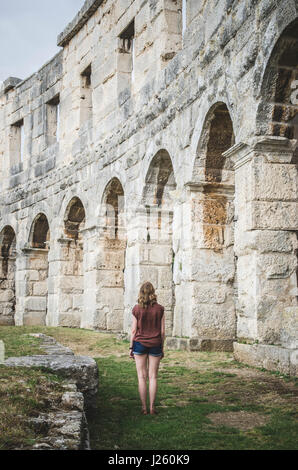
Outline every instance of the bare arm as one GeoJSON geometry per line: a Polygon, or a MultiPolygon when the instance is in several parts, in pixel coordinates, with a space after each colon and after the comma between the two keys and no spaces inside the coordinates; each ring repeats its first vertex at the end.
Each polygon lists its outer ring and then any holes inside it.
{"type": "Polygon", "coordinates": [[[163,350],[165,338],[165,313],[162,318],[161,325],[161,329],[162,345],[162,350],[163,350]]]}
{"type": "Polygon", "coordinates": [[[133,316],[132,326],[130,342],[130,348],[134,347],[133,346],[134,337],[135,337],[137,330],[137,321],[136,317],[133,316]]]}

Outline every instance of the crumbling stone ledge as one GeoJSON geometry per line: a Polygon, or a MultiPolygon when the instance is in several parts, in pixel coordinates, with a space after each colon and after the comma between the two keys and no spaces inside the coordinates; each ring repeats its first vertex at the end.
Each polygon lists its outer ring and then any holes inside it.
{"type": "Polygon", "coordinates": [[[173,350],[196,351],[218,351],[233,352],[233,340],[229,339],[214,339],[192,338],[166,337],[165,347],[169,350],[173,350]]]}
{"type": "Polygon", "coordinates": [[[270,370],[293,376],[298,376],[298,350],[285,348],[278,346],[262,344],[247,344],[234,342],[234,357],[237,361],[245,363],[252,366],[259,367],[270,370]]]}
{"type": "Polygon", "coordinates": [[[33,446],[33,449],[40,450],[50,449],[69,450],[90,450],[88,426],[85,411],[90,408],[94,407],[98,388],[98,368],[94,359],[86,356],[75,356],[71,349],[65,347],[57,342],[52,338],[42,334],[34,334],[30,336],[40,337],[42,340],[39,348],[46,352],[46,355],[39,355],[9,358],[4,361],[4,365],[11,367],[45,367],[57,375],[66,379],[65,392],[61,398],[62,410],[50,410],[46,413],[41,413],[37,418],[33,418],[29,420],[30,425],[43,437],[33,446]]]}

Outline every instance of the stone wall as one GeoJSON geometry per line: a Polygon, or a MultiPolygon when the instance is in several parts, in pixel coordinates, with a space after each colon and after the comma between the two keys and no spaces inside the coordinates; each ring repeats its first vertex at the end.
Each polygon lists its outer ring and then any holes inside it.
{"type": "Polygon", "coordinates": [[[44,355],[17,357],[11,357],[2,362],[6,367],[45,367],[64,379],[63,386],[64,390],[59,401],[59,406],[50,406],[48,410],[33,418],[28,418],[28,423],[37,432],[37,439],[31,450],[90,450],[88,425],[86,417],[86,411],[92,409],[96,406],[96,400],[98,389],[98,369],[95,360],[86,356],[74,356],[72,350],[58,343],[51,337],[38,333],[29,335],[40,338],[39,348],[46,354],[44,355]]]}
{"type": "Polygon", "coordinates": [[[24,249],[29,240],[32,223],[38,214],[44,214],[49,224],[46,324],[128,331],[140,283],[148,279],[155,284],[160,301],[165,305],[167,333],[177,347],[184,338],[189,348],[231,349],[235,339],[293,350],[298,347],[294,324],[297,305],[297,200],[296,123],[297,103],[290,92],[297,77],[297,5],[294,0],[187,1],[186,19],[182,19],[182,0],[154,0],[88,1],[57,41],[64,48],[35,74],[23,81],[7,79],[0,100],[1,206],[1,230],[10,227],[16,235],[14,323],[22,325],[28,295],[26,284],[28,266],[24,249]],[[20,131],[25,135],[23,152],[18,146],[20,131]]]}

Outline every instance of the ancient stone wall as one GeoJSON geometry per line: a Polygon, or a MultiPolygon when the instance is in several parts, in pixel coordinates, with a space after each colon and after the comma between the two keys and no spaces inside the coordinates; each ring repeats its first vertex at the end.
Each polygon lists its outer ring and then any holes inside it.
{"type": "Polygon", "coordinates": [[[185,11],[180,0],[87,0],[79,13],[58,38],[62,50],[35,74],[23,81],[13,78],[5,81],[0,100],[1,204],[1,237],[8,226],[16,233],[16,257],[11,272],[15,272],[15,306],[10,316],[19,325],[33,314],[31,288],[40,294],[40,321],[53,325],[129,331],[132,311],[141,281],[151,280],[156,287],[160,302],[165,305],[167,333],[172,345],[180,345],[183,337],[190,348],[231,349],[234,341],[249,344],[274,345],[281,350],[296,351],[295,316],[297,309],[297,119],[297,5],[295,1],[251,0],[187,0],[185,11]],[[30,264],[37,255],[30,243],[33,222],[40,213],[46,217],[50,229],[43,260],[48,263],[46,288],[35,279],[30,264]]]}

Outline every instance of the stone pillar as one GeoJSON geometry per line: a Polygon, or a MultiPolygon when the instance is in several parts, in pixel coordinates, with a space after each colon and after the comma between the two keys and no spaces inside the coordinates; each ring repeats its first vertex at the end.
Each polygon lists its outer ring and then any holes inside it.
{"type": "Polygon", "coordinates": [[[141,284],[147,281],[151,282],[155,287],[159,303],[165,307],[166,323],[166,335],[172,335],[173,323],[173,313],[175,300],[173,282],[173,260],[172,237],[172,220],[173,214],[166,210],[160,209],[152,205],[146,208],[144,207],[140,208],[129,221],[127,229],[127,246],[125,272],[125,301],[124,330],[129,333],[132,319],[131,310],[137,302],[138,292],[141,284]]]}
{"type": "Polygon", "coordinates": [[[252,145],[237,144],[223,155],[232,158],[235,165],[235,252],[238,259],[237,264],[238,295],[237,302],[237,342],[233,345],[236,358],[255,365],[294,374],[297,366],[295,349],[297,349],[297,234],[298,227],[297,168],[292,162],[293,150],[293,142],[285,138],[264,136],[255,139],[252,145]]]}
{"type": "Polygon", "coordinates": [[[27,280],[28,258],[26,250],[22,249],[17,249],[16,254],[16,263],[15,286],[16,303],[15,310],[15,326],[23,326],[24,322],[25,302],[27,295],[27,287],[28,285],[27,280]]]}
{"type": "MultiPolygon", "coordinates": [[[[181,244],[180,254],[176,274],[180,279],[180,285],[176,288],[175,335],[182,337],[178,345],[181,349],[202,350],[232,350],[233,341],[235,337],[236,321],[234,296],[235,266],[233,243],[233,212],[234,187],[232,184],[199,182],[186,184],[186,195],[182,210],[183,214],[181,244]]],[[[176,341],[169,343],[174,345],[176,341]]]]}
{"type": "Polygon", "coordinates": [[[97,271],[98,257],[101,250],[99,239],[99,227],[93,226],[81,230],[84,241],[84,285],[83,306],[81,322],[81,328],[90,329],[97,328],[97,311],[98,307],[97,303],[99,290],[97,279],[98,275],[97,271]]]}
{"type": "Polygon", "coordinates": [[[61,238],[54,242],[55,247],[50,258],[49,281],[49,320],[48,324],[52,326],[61,326],[77,328],[81,327],[81,321],[83,309],[84,276],[83,261],[83,244],[80,240],[76,240],[69,238],[61,238]]]}
{"type": "Polygon", "coordinates": [[[0,325],[11,326],[15,324],[15,305],[16,301],[15,288],[15,271],[16,261],[15,252],[10,256],[6,257],[0,256],[0,325]]]}
{"type": "Polygon", "coordinates": [[[27,288],[27,297],[25,301],[24,321],[24,325],[46,325],[46,324],[48,293],[48,286],[47,282],[48,274],[48,249],[32,248],[28,248],[27,250],[28,270],[26,274],[27,288]]]}
{"type": "Polygon", "coordinates": [[[59,287],[60,282],[60,278],[62,270],[61,249],[61,243],[57,240],[52,240],[49,245],[50,247],[48,261],[49,261],[48,284],[48,315],[46,320],[47,326],[52,326],[56,327],[59,326],[59,318],[61,301],[62,301],[61,291],[59,287]]]}
{"type": "Polygon", "coordinates": [[[47,282],[48,274],[48,249],[38,249],[25,246],[22,251],[22,256],[17,256],[16,287],[16,296],[17,300],[16,317],[16,325],[46,325],[46,321],[48,306],[48,286],[47,282]]]}

